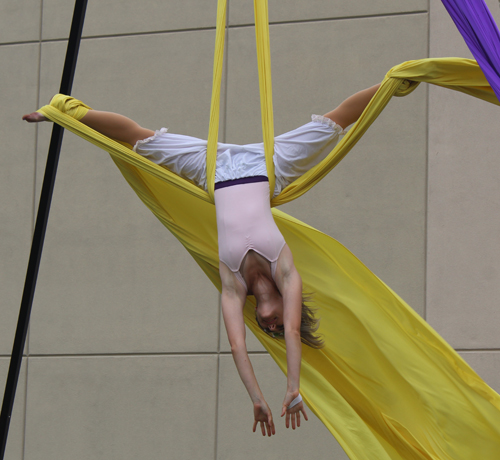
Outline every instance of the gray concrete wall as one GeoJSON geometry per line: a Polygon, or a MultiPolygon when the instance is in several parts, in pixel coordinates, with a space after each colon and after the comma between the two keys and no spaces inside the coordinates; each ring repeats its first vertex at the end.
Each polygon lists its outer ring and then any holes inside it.
{"type": "MultiPolygon", "coordinates": [[[[287,431],[279,419],[276,438],[269,440],[251,432],[252,406],[232,362],[220,315],[218,294],[178,242],[168,234],[130,190],[107,154],[66,132],[7,452],[7,460],[63,458],[130,459],[143,458],[206,459],[303,458],[313,452],[316,458],[346,458],[338,444],[314,416],[298,432],[287,431]]],[[[282,209],[339,239],[434,326],[496,390],[500,389],[497,294],[500,262],[498,203],[500,161],[495,154],[495,123],[499,109],[460,95],[422,86],[408,97],[394,99],[353,152],[315,189],[282,209]]],[[[353,92],[380,81],[389,68],[405,60],[453,54],[469,55],[439,0],[307,0],[270,0],[275,129],[278,135],[308,121],[311,113],[325,113],[353,92]]],[[[216,2],[204,0],[166,1],[90,0],[73,93],[95,108],[120,112],[153,129],[167,126],[171,131],[206,138],[209,113],[216,2]]],[[[62,0],[29,0],[0,4],[0,58],[2,92],[0,178],[0,383],[6,377],[50,133],[50,124],[35,126],[20,122],[22,114],[46,103],[58,89],[73,4],[62,0]]],[[[220,139],[236,143],[257,142],[261,136],[252,1],[230,0],[228,20],[227,69],[224,81],[220,139]]],[[[258,379],[275,415],[281,406],[286,380],[254,337],[247,338],[258,379]]],[[[497,1],[488,2],[499,20],[497,1]]]]}

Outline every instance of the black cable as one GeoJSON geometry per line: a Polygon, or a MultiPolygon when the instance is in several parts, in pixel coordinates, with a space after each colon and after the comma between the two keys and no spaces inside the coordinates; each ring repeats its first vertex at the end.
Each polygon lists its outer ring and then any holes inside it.
{"type": "MultiPolygon", "coordinates": [[[[29,323],[30,316],[46,230],[62,141],[64,129],[54,123],[51,139],[34,232],[17,327],[0,416],[0,460],[4,459],[9,428],[22,359],[29,323]]],[[[87,4],[87,0],[76,0],[60,88],[60,93],[68,95],[71,93],[87,4]]]]}

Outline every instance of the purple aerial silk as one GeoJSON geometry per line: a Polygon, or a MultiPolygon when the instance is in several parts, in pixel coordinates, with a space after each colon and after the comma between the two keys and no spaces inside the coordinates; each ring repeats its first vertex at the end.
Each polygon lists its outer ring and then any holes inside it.
{"type": "Polygon", "coordinates": [[[500,101],[500,32],[484,0],[441,0],[448,11],[472,53],[486,77],[497,97],[500,101]]]}

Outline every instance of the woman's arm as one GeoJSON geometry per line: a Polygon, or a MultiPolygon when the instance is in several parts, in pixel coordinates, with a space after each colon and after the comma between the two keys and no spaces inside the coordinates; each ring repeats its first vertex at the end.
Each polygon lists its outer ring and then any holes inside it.
{"type": "Polygon", "coordinates": [[[301,340],[300,333],[302,301],[302,281],[300,276],[295,267],[292,254],[288,246],[284,246],[279,258],[276,275],[276,281],[282,295],[284,312],[283,319],[287,359],[287,391],[283,403],[281,416],[286,415],[286,427],[289,428],[291,418],[292,429],[300,425],[300,412],[302,412],[306,420],[308,420],[306,412],[302,402],[289,409],[287,408],[293,400],[299,395],[300,387],[301,351],[301,340]]]}
{"type": "Polygon", "coordinates": [[[371,87],[356,93],[343,101],[339,106],[332,111],[324,115],[325,117],[329,118],[339,125],[344,129],[348,126],[357,121],[360,116],[380,86],[380,83],[371,87]]]}
{"type": "Polygon", "coordinates": [[[258,422],[260,423],[262,434],[270,436],[275,433],[275,429],[271,411],[268,406],[261,391],[254,373],[248,354],[246,346],[245,337],[246,333],[243,313],[243,309],[246,298],[246,293],[244,289],[237,280],[234,275],[225,264],[220,263],[220,270],[222,285],[221,303],[223,316],[231,348],[232,355],[239,374],[242,381],[245,386],[254,406],[254,421],[253,430],[255,433],[258,422]]]}

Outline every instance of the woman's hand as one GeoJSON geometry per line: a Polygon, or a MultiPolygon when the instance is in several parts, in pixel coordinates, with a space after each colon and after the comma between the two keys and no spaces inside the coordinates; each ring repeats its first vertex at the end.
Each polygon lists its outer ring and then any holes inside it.
{"type": "Polygon", "coordinates": [[[265,436],[267,430],[267,435],[270,436],[275,434],[275,429],[271,411],[269,407],[265,401],[263,401],[258,403],[254,403],[254,419],[253,432],[255,432],[258,423],[260,423],[262,435],[265,436]]]}
{"type": "Polygon", "coordinates": [[[306,421],[308,420],[304,405],[302,401],[297,404],[288,410],[288,407],[293,400],[298,396],[298,392],[287,392],[287,393],[283,402],[281,417],[283,417],[286,413],[286,428],[289,428],[291,419],[292,430],[297,427],[295,426],[300,427],[301,420],[300,413],[302,413],[306,421]]]}

